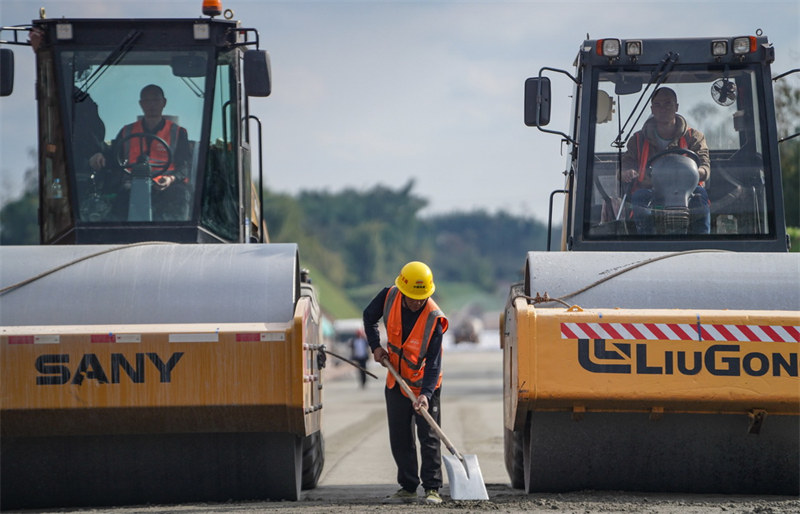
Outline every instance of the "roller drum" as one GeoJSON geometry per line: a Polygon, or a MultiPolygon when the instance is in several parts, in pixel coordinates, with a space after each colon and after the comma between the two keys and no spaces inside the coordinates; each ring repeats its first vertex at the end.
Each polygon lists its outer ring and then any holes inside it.
{"type": "MultiPolygon", "coordinates": [[[[583,292],[566,298],[565,302],[587,308],[647,309],[656,308],[754,310],[800,310],[800,255],[788,253],[740,253],[717,251],[674,253],[610,252],[528,252],[525,290],[528,295],[548,293],[551,298],[560,298],[593,285],[598,284],[583,292]],[[601,283],[610,276],[625,269],[629,270],[601,283]]],[[[554,307],[559,305],[552,303],[543,306],[554,307]]]]}
{"type": "Polygon", "coordinates": [[[32,282],[5,293],[0,299],[0,326],[37,325],[94,325],[117,324],[194,323],[285,322],[291,319],[299,292],[297,249],[296,244],[242,245],[188,245],[156,243],[118,246],[16,246],[0,247],[0,287],[9,287],[40,276],[32,282]]]}

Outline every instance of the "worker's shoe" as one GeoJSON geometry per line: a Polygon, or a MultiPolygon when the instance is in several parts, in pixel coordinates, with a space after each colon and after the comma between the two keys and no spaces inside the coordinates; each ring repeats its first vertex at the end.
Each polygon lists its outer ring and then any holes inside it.
{"type": "Polygon", "coordinates": [[[401,503],[412,503],[418,501],[418,496],[416,491],[409,491],[401,487],[398,491],[384,500],[384,503],[392,504],[401,503]]]}
{"type": "Polygon", "coordinates": [[[430,504],[441,504],[443,500],[436,489],[430,489],[425,491],[425,503],[430,504]]]}

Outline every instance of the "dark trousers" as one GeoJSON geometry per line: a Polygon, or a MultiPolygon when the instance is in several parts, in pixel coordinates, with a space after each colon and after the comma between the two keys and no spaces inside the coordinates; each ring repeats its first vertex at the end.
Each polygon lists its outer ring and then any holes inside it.
{"type": "Polygon", "coordinates": [[[358,382],[363,389],[366,385],[367,377],[366,369],[367,363],[367,357],[362,358],[358,358],[352,359],[362,368],[358,370],[358,382]]]}
{"type": "MultiPolygon", "coordinates": [[[[441,450],[439,437],[422,416],[414,411],[411,400],[402,394],[399,385],[391,389],[385,387],[385,393],[391,450],[398,469],[397,480],[401,487],[410,491],[415,491],[421,482],[424,489],[439,489],[442,485],[441,450]],[[421,468],[418,464],[414,432],[414,425],[420,444],[421,468]]],[[[440,387],[434,393],[429,403],[429,414],[440,425],[440,387]]]]}

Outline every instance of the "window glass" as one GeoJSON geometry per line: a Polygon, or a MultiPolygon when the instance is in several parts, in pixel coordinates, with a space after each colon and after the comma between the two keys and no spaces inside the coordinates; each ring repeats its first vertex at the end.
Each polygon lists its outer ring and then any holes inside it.
{"type": "Polygon", "coordinates": [[[40,154],[40,165],[43,170],[40,183],[42,200],[41,213],[42,234],[45,241],[52,241],[69,228],[71,221],[71,211],[69,201],[70,190],[66,172],[64,147],[59,144],[62,124],[58,107],[57,83],[54,72],[52,59],[48,51],[43,51],[42,60],[44,64],[38,71],[38,94],[45,98],[39,110],[39,123],[42,140],[40,144],[45,148],[40,154]]]}
{"type": "Polygon", "coordinates": [[[74,167],[80,221],[85,222],[184,222],[192,218],[192,206],[196,187],[198,146],[202,125],[207,56],[205,52],[172,50],[168,51],[126,51],[116,60],[106,61],[112,51],[107,48],[60,52],[60,61],[63,83],[72,90],[66,94],[66,122],[74,167]],[[145,87],[156,85],[159,99],[143,98],[145,87]],[[147,111],[148,104],[158,106],[147,111]]]}
{"type": "Polygon", "coordinates": [[[594,104],[588,181],[591,193],[585,200],[584,232],[589,239],[748,237],[766,236],[771,229],[772,200],[765,185],[770,179],[769,163],[764,161],[761,147],[763,124],[755,90],[757,79],[753,70],[711,70],[704,68],[672,71],[660,86],[675,93],[664,91],[650,99],[657,86],[647,86],[651,72],[599,72],[594,104]],[[669,134],[669,119],[674,119],[673,132],[669,134]]]}
{"type": "Polygon", "coordinates": [[[232,93],[236,91],[236,80],[235,69],[230,61],[235,58],[235,54],[223,54],[218,62],[211,117],[211,127],[202,204],[201,223],[212,231],[229,240],[236,240],[239,236],[239,188],[236,157],[238,149],[236,144],[239,127],[236,103],[231,101],[232,93]]]}

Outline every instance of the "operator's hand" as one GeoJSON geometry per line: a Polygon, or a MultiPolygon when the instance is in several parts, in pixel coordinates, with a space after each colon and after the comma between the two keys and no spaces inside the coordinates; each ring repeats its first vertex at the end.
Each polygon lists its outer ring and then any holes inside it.
{"type": "Polygon", "coordinates": [[[632,169],[627,169],[629,170],[623,170],[621,173],[621,180],[625,183],[629,183],[633,181],[637,178],[638,174],[636,170],[632,169]]]}
{"type": "Polygon", "coordinates": [[[98,152],[90,157],[89,161],[89,165],[93,170],[98,171],[106,167],[106,160],[103,154],[98,152]]]}
{"type": "Polygon", "coordinates": [[[170,186],[175,180],[175,177],[171,175],[160,175],[152,179],[159,190],[163,190],[170,186]]]}
{"type": "Polygon", "coordinates": [[[388,359],[389,358],[389,354],[388,353],[383,347],[380,347],[374,350],[373,351],[373,355],[374,361],[383,365],[383,360],[384,358],[388,359]]]}
{"type": "Polygon", "coordinates": [[[429,407],[428,399],[424,394],[420,394],[416,399],[413,404],[413,408],[418,412],[425,410],[427,411],[429,407]]]}

